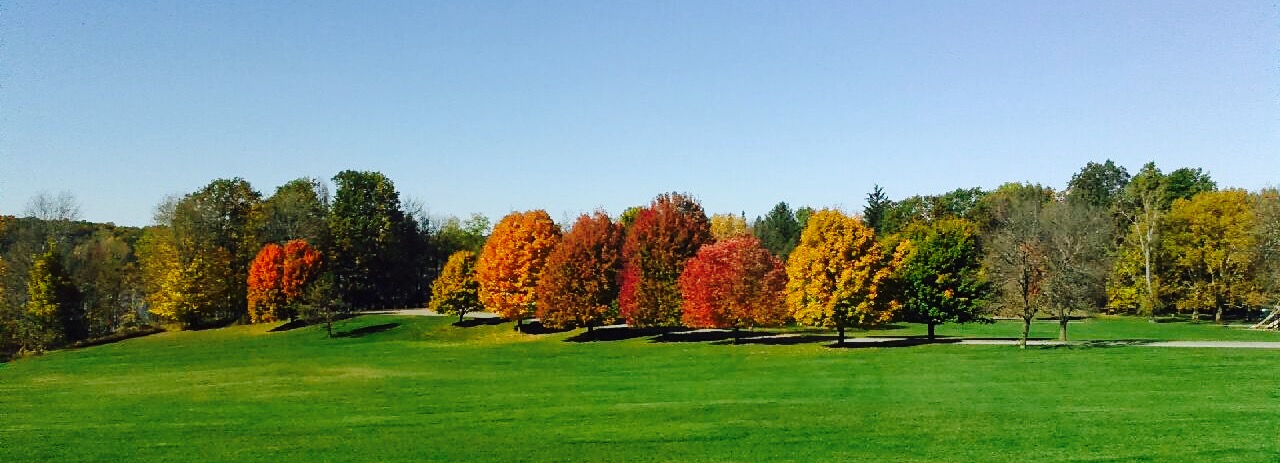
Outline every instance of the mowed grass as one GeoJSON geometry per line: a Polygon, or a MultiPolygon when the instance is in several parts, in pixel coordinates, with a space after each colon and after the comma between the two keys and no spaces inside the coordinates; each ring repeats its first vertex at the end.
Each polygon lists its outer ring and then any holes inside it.
{"type": "MultiPolygon", "coordinates": [[[[447,318],[364,316],[342,322],[338,330],[357,335],[329,340],[317,326],[275,334],[260,326],[168,333],[0,365],[0,461],[886,461],[1255,461],[1280,462],[1280,351],[1253,349],[1184,349],[1141,347],[1017,349],[1005,346],[926,345],[902,348],[832,349],[819,342],[788,345],[654,342],[648,337],[602,342],[564,342],[578,333],[528,335],[512,332],[510,324],[456,329],[447,318]]],[[[1171,326],[1110,319],[1072,325],[1080,334],[1115,323],[1119,331],[1171,326]]],[[[1199,325],[1173,328],[1190,332],[1226,333],[1223,328],[1199,325]]],[[[939,332],[1006,329],[1001,325],[944,329],[939,332]]]]}

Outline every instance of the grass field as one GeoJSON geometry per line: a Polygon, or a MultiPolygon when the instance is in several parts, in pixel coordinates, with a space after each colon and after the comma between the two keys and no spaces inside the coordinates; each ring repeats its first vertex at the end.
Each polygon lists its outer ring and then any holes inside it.
{"type": "MultiPolygon", "coordinates": [[[[655,342],[649,337],[597,342],[564,342],[579,333],[515,334],[508,325],[456,328],[445,318],[378,316],[347,319],[337,329],[352,336],[328,340],[317,326],[272,334],[263,325],[165,334],[0,364],[0,461],[804,461],[1045,461],[1280,461],[1280,351],[1256,349],[1182,349],[1142,347],[1017,349],[1005,346],[926,345],[902,348],[832,349],[819,342],[785,345],[655,342]]],[[[1072,324],[1073,338],[1280,340],[1280,335],[1187,324],[1156,324],[1120,318],[1072,324]]],[[[940,335],[1008,336],[1019,331],[1014,322],[982,326],[941,328],[940,335]]],[[[1037,323],[1035,335],[1056,336],[1054,323],[1037,323]]],[[[920,333],[915,326],[872,334],[920,333]]]]}

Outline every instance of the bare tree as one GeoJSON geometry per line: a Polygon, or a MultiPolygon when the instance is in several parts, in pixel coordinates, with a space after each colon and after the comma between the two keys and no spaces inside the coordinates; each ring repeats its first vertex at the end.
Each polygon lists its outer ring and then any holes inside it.
{"type": "Polygon", "coordinates": [[[1043,225],[1046,276],[1044,290],[1047,308],[1059,321],[1059,340],[1067,340],[1068,320],[1073,313],[1092,312],[1106,299],[1105,282],[1110,265],[1108,257],[1108,247],[1111,242],[1111,224],[1104,210],[1082,201],[1058,201],[1046,205],[1042,210],[1040,219],[1043,225]]]}
{"type": "Polygon", "coordinates": [[[1041,221],[1041,213],[1044,203],[1038,198],[1023,196],[1011,198],[1002,216],[996,219],[996,227],[989,242],[986,263],[991,279],[997,290],[996,304],[1002,309],[1015,314],[1023,320],[1023,327],[1018,347],[1025,348],[1031,324],[1036,314],[1046,306],[1044,287],[1048,272],[1045,231],[1041,221]]]}

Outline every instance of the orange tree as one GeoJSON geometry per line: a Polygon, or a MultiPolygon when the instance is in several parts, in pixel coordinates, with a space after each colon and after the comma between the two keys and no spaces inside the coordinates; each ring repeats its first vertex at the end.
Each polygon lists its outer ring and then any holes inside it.
{"type": "Polygon", "coordinates": [[[749,235],[742,235],[703,246],[686,265],[679,279],[684,306],[682,321],[686,326],[702,328],[733,328],[736,342],[738,330],[744,327],[781,325],[787,317],[784,301],[786,275],[782,263],[760,244],[759,240],[749,235]]]}
{"type": "Polygon", "coordinates": [[[833,327],[839,332],[839,343],[843,344],[846,328],[875,326],[890,321],[901,305],[892,298],[887,287],[906,253],[906,246],[900,246],[888,256],[877,241],[875,232],[858,218],[849,216],[837,210],[823,209],[810,216],[800,238],[800,242],[788,259],[786,300],[792,316],[802,324],[833,327]]]}
{"type": "Polygon", "coordinates": [[[322,255],[304,239],[296,239],[288,242],[283,247],[283,256],[280,289],[284,297],[283,315],[291,319],[297,315],[295,307],[303,302],[308,285],[318,277],[322,264],[322,255]]]}
{"type": "Polygon", "coordinates": [[[549,255],[560,240],[560,229],[543,209],[525,212],[514,212],[504,217],[494,228],[483,249],[476,266],[476,278],[480,285],[479,298],[483,305],[503,318],[516,320],[518,330],[522,320],[534,314],[535,305],[535,290],[543,267],[549,255]]]}
{"type": "Polygon", "coordinates": [[[648,207],[640,211],[628,229],[623,251],[624,266],[619,297],[620,312],[629,324],[636,327],[677,326],[681,320],[682,301],[677,281],[686,261],[695,255],[701,246],[712,241],[708,219],[699,203],[689,196],[676,193],[659,195],[648,207]]]}
{"type": "Polygon", "coordinates": [[[440,274],[432,284],[432,296],[428,308],[442,314],[456,314],[461,323],[466,313],[480,310],[479,285],[475,278],[476,254],[470,251],[460,250],[450,255],[440,274]]]}
{"type": "Polygon", "coordinates": [[[598,211],[591,215],[581,215],[559,245],[548,257],[537,287],[537,317],[547,326],[554,328],[584,326],[590,331],[593,326],[609,319],[613,312],[618,293],[617,275],[622,261],[623,227],[619,224],[613,223],[605,213],[598,211]]]}
{"type": "Polygon", "coordinates": [[[276,243],[269,243],[260,250],[250,265],[247,281],[248,314],[251,323],[273,322],[277,320],[276,314],[285,305],[285,297],[281,288],[284,257],[283,248],[276,243]]]}

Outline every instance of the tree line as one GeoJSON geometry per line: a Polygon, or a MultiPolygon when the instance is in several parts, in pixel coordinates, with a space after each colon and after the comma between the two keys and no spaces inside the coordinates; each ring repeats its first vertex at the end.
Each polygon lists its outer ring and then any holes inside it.
{"type": "Polygon", "coordinates": [[[544,210],[512,212],[490,228],[485,216],[430,220],[413,201],[402,201],[391,180],[377,172],[343,171],[331,179],[337,190],[331,198],[323,181],[305,178],[284,184],[266,199],[243,179],[219,179],[194,192],[162,201],[154,225],[140,229],[76,221],[64,198],[38,198],[25,218],[6,218],[1,234],[4,301],[0,338],[6,351],[37,350],[78,342],[160,322],[191,328],[235,322],[272,322],[302,318],[331,320],[340,311],[422,306],[462,317],[469,311],[488,310],[520,323],[531,316],[552,327],[593,327],[622,320],[635,327],[708,327],[736,329],[792,323],[835,328],[843,341],[845,330],[901,321],[924,323],[931,338],[940,323],[986,321],[1000,315],[1022,319],[1025,336],[1035,316],[1056,317],[1065,340],[1069,318],[1101,310],[1150,316],[1212,313],[1216,322],[1274,301],[1280,293],[1280,197],[1275,190],[1222,189],[1201,169],[1181,168],[1165,174],[1151,162],[1132,175],[1110,161],[1086,164],[1060,192],[1038,184],[1008,183],[990,191],[976,188],[891,200],[878,185],[868,194],[861,215],[834,209],[792,208],[784,202],[749,222],[744,214],[707,214],[689,194],[667,193],[613,217],[602,211],[582,215],[571,224],[556,224],[544,210]]]}

